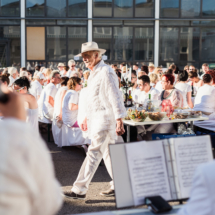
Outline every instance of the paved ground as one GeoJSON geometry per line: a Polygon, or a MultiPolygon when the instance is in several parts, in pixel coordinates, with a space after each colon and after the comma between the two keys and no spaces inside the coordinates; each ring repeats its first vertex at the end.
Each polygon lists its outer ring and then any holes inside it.
{"type": "MultiPolygon", "coordinates": [[[[64,215],[82,213],[99,211],[110,210],[116,210],[115,197],[104,197],[98,194],[102,191],[109,189],[109,183],[111,179],[108,174],[105,166],[99,166],[96,172],[90,185],[89,190],[87,194],[87,198],[84,200],[64,200],[64,204],[58,214],[59,215],[64,215]]],[[[80,168],[85,157],[83,151],[75,147],[68,147],[58,148],[53,141],[49,143],[46,141],[48,147],[52,156],[55,168],[56,176],[62,186],[62,190],[68,190],[72,188],[72,185],[76,178],[78,174],[80,168]]],[[[48,139],[44,137],[46,140],[48,139]]]]}

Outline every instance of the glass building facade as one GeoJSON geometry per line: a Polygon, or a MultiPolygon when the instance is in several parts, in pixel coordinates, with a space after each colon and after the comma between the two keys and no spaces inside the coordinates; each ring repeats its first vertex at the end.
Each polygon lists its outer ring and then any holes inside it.
{"type": "MultiPolygon", "coordinates": [[[[81,43],[88,41],[94,41],[98,43],[100,47],[107,50],[106,54],[108,63],[114,63],[127,62],[131,65],[135,63],[146,63],[153,62],[155,66],[162,65],[166,67],[173,62],[181,68],[188,64],[201,68],[202,63],[208,63],[211,68],[215,67],[215,7],[214,0],[60,0],[1,0],[0,9],[0,67],[9,66],[13,65],[18,67],[22,66],[26,66],[30,68],[38,64],[43,66],[55,68],[60,61],[65,63],[81,51],[81,43]]],[[[81,63],[81,59],[77,59],[77,63],[81,63]]]]}

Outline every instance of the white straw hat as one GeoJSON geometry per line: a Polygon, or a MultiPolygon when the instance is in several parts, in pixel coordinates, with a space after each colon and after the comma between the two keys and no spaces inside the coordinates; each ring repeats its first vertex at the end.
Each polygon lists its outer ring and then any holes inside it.
{"type": "Polygon", "coordinates": [[[37,78],[38,76],[40,80],[41,79],[45,80],[46,79],[43,73],[41,72],[39,72],[36,74],[37,78]]]}
{"type": "Polygon", "coordinates": [[[106,51],[105,49],[101,49],[99,48],[97,43],[95,42],[85,42],[87,43],[83,43],[81,49],[81,53],[80,53],[74,57],[81,57],[82,55],[82,53],[89,51],[98,51],[102,53],[100,54],[104,54],[106,51]]]}
{"type": "Polygon", "coordinates": [[[58,66],[56,67],[61,67],[65,66],[64,63],[58,63],[58,66]]]}

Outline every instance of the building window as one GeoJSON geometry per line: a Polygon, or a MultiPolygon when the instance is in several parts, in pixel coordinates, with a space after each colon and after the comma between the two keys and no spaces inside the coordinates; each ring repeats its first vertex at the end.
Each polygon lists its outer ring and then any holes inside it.
{"type": "Polygon", "coordinates": [[[135,49],[135,60],[153,61],[154,45],[154,37],[153,28],[152,28],[139,27],[135,28],[135,49]]]}
{"type": "Polygon", "coordinates": [[[201,0],[181,0],[181,17],[199,17],[200,15],[200,6],[201,0]]]}
{"type": "Polygon", "coordinates": [[[114,17],[133,17],[133,0],[114,0],[114,17]]]}
{"type": "Polygon", "coordinates": [[[45,1],[43,0],[26,0],[26,16],[43,16],[45,15],[44,6],[45,1]]]}
{"type": "Polygon", "coordinates": [[[112,37],[112,27],[94,27],[93,30],[93,37],[95,41],[99,44],[99,47],[103,47],[101,48],[106,49],[105,55],[107,56],[107,60],[112,60],[111,57],[111,53],[112,37]]]}
{"type": "Polygon", "coordinates": [[[86,27],[68,27],[68,59],[73,59],[75,55],[81,53],[81,44],[86,42],[87,33],[86,31],[86,27]]]}
{"type": "Polygon", "coordinates": [[[203,1],[202,4],[202,13],[203,17],[214,17],[215,15],[215,7],[214,0],[201,0],[203,1]]]}
{"type": "Polygon", "coordinates": [[[68,0],[68,16],[71,17],[86,17],[87,15],[87,4],[86,0],[68,0]]]}
{"type": "Polygon", "coordinates": [[[34,17],[39,17],[43,16],[48,17],[54,17],[58,18],[65,17],[87,17],[87,0],[60,0],[62,1],[56,0],[26,0],[26,16],[29,17],[36,16],[34,17]]]}
{"type": "Polygon", "coordinates": [[[20,26],[0,26],[0,39],[1,37],[0,46],[0,66],[2,67],[13,66],[20,67],[20,60],[21,62],[20,55],[20,26]]]}
{"type": "MultiPolygon", "coordinates": [[[[192,64],[198,67],[200,58],[200,48],[198,47],[201,47],[200,42],[200,27],[185,27],[181,26],[183,27],[161,27],[160,30],[160,64],[164,65],[168,65],[172,63],[175,63],[182,70],[184,66],[188,64],[192,64]]],[[[201,39],[205,41],[205,38],[201,37],[203,38],[201,39]]],[[[208,56],[208,53],[204,55],[208,56]]],[[[209,43],[211,44],[211,40],[209,43]]],[[[202,60],[204,60],[203,57],[202,60]]],[[[203,42],[202,45],[203,46],[203,42]]]]}
{"type": "Polygon", "coordinates": [[[123,27],[119,26],[114,26],[110,27],[110,26],[105,27],[101,26],[94,26],[93,31],[93,41],[97,42],[100,47],[106,49],[105,55],[108,57],[107,61],[116,62],[130,61],[132,63],[137,61],[141,62],[143,61],[149,62],[153,61],[154,55],[154,32],[153,27],[143,27],[137,26],[133,27],[130,22],[130,26],[123,27]]]}
{"type": "Polygon", "coordinates": [[[197,18],[207,16],[214,16],[215,14],[215,10],[214,1],[212,0],[160,0],[160,17],[162,18],[166,17],[167,18],[179,18],[177,17],[184,18],[197,18]]]}
{"type": "Polygon", "coordinates": [[[179,37],[179,28],[167,27],[169,28],[160,28],[160,60],[163,61],[169,61],[178,62],[179,45],[178,41],[179,37]]]}
{"type": "Polygon", "coordinates": [[[109,0],[93,0],[93,16],[96,17],[154,17],[154,0],[113,0],[115,1],[109,0]]]}
{"type": "Polygon", "coordinates": [[[66,55],[64,54],[62,54],[62,50],[66,49],[66,27],[52,26],[48,27],[47,28],[47,60],[56,60],[65,61],[66,59],[66,55]]]}
{"type": "Polygon", "coordinates": [[[56,0],[46,0],[47,8],[46,6],[47,12],[47,17],[66,17],[66,0],[60,0],[62,1],[56,0]]]}
{"type": "Polygon", "coordinates": [[[201,57],[202,61],[214,61],[215,59],[215,32],[214,28],[202,28],[202,42],[201,57]]]}
{"type": "Polygon", "coordinates": [[[153,17],[154,15],[154,0],[136,0],[135,3],[135,17],[153,17]]]}
{"type": "Polygon", "coordinates": [[[93,0],[93,16],[96,17],[111,17],[112,15],[112,0],[93,0]]]}
{"type": "Polygon", "coordinates": [[[160,11],[160,16],[163,17],[179,17],[179,0],[161,0],[160,11]]]}
{"type": "Polygon", "coordinates": [[[18,0],[1,0],[0,13],[1,16],[20,16],[20,1],[18,0]]]}

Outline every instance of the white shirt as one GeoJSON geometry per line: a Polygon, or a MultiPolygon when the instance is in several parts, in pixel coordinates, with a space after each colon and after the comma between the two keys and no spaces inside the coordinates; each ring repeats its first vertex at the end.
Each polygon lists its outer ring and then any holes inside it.
{"type": "Polygon", "coordinates": [[[9,86],[10,88],[15,81],[15,80],[10,74],[9,78],[9,82],[10,81],[8,86],[9,86]]]}
{"type": "Polygon", "coordinates": [[[135,102],[139,103],[137,104],[142,104],[144,109],[146,108],[148,100],[149,100],[149,94],[151,94],[151,100],[160,100],[160,92],[154,88],[152,86],[151,89],[147,93],[144,91],[137,90],[135,93],[135,102]]]}
{"type": "Polygon", "coordinates": [[[192,92],[191,86],[188,84],[186,83],[182,83],[180,82],[176,84],[175,87],[177,89],[180,91],[183,97],[183,107],[189,107],[187,101],[187,94],[188,92],[192,92]]]}
{"type": "Polygon", "coordinates": [[[78,92],[77,92],[73,90],[68,90],[63,100],[62,109],[62,118],[63,122],[65,125],[69,125],[71,128],[74,125],[77,120],[78,112],[78,110],[70,110],[69,108],[69,104],[73,104],[72,103],[77,105],[79,100],[79,96],[78,92]]]}
{"type": "Polygon", "coordinates": [[[64,87],[60,87],[60,88],[57,92],[55,97],[55,101],[56,101],[54,105],[54,118],[60,114],[62,106],[60,106],[60,102],[61,94],[63,91],[67,91],[68,90],[67,86],[62,86],[64,87]]]}
{"type": "Polygon", "coordinates": [[[90,139],[97,137],[98,133],[102,131],[108,131],[109,135],[110,135],[111,139],[117,139],[116,132],[115,133],[116,125],[116,119],[122,118],[126,116],[126,112],[123,101],[121,93],[119,89],[119,83],[118,78],[114,70],[110,66],[105,64],[102,59],[94,68],[91,72],[88,80],[88,84],[87,88],[88,92],[87,104],[86,102],[87,108],[88,130],[88,134],[90,139]]]}
{"type": "Polygon", "coordinates": [[[215,163],[214,161],[209,163],[201,165],[197,168],[193,179],[193,183],[190,195],[190,198],[186,205],[184,205],[180,211],[179,210],[178,215],[214,215],[215,213],[215,188],[214,184],[215,178],[215,163]]]}
{"type": "Polygon", "coordinates": [[[214,87],[207,84],[205,84],[201,87],[200,87],[195,98],[195,100],[194,109],[200,111],[208,112],[212,113],[215,112],[215,89],[214,87]]]}
{"type": "Polygon", "coordinates": [[[197,111],[201,111],[211,113],[213,114],[207,115],[202,115],[209,118],[209,120],[201,121],[197,121],[193,124],[199,127],[213,131],[215,131],[215,93],[215,89],[214,87],[207,84],[205,84],[201,87],[200,87],[195,98],[194,108],[193,109],[197,111]]]}
{"type": "Polygon", "coordinates": [[[40,99],[39,97],[38,103],[39,117],[42,118],[44,117],[44,113],[48,115],[48,112],[53,109],[54,111],[54,109],[48,102],[49,96],[51,96],[55,101],[55,96],[57,92],[57,88],[56,87],[53,83],[49,83],[44,89],[41,94],[40,99]]]}
{"type": "Polygon", "coordinates": [[[40,96],[42,92],[43,89],[41,83],[40,85],[39,81],[35,80],[34,83],[33,81],[29,90],[30,94],[32,94],[36,99],[37,100],[38,100],[38,96],[40,96]]]}
{"type": "Polygon", "coordinates": [[[53,165],[50,153],[48,151],[45,143],[39,135],[36,135],[35,131],[27,123],[14,119],[6,119],[5,117],[4,121],[0,121],[0,138],[1,136],[0,152],[0,214],[5,215],[11,215],[15,214],[26,215],[52,215],[57,213],[62,204],[61,187],[55,177],[53,165]]]}
{"type": "Polygon", "coordinates": [[[74,68],[76,70],[71,71],[70,69],[67,73],[66,75],[69,79],[72,75],[75,75],[73,74],[77,72],[77,70],[78,69],[74,68]]]}
{"type": "Polygon", "coordinates": [[[159,91],[161,93],[164,89],[162,87],[162,81],[158,81],[156,84],[155,89],[159,91]]]}

